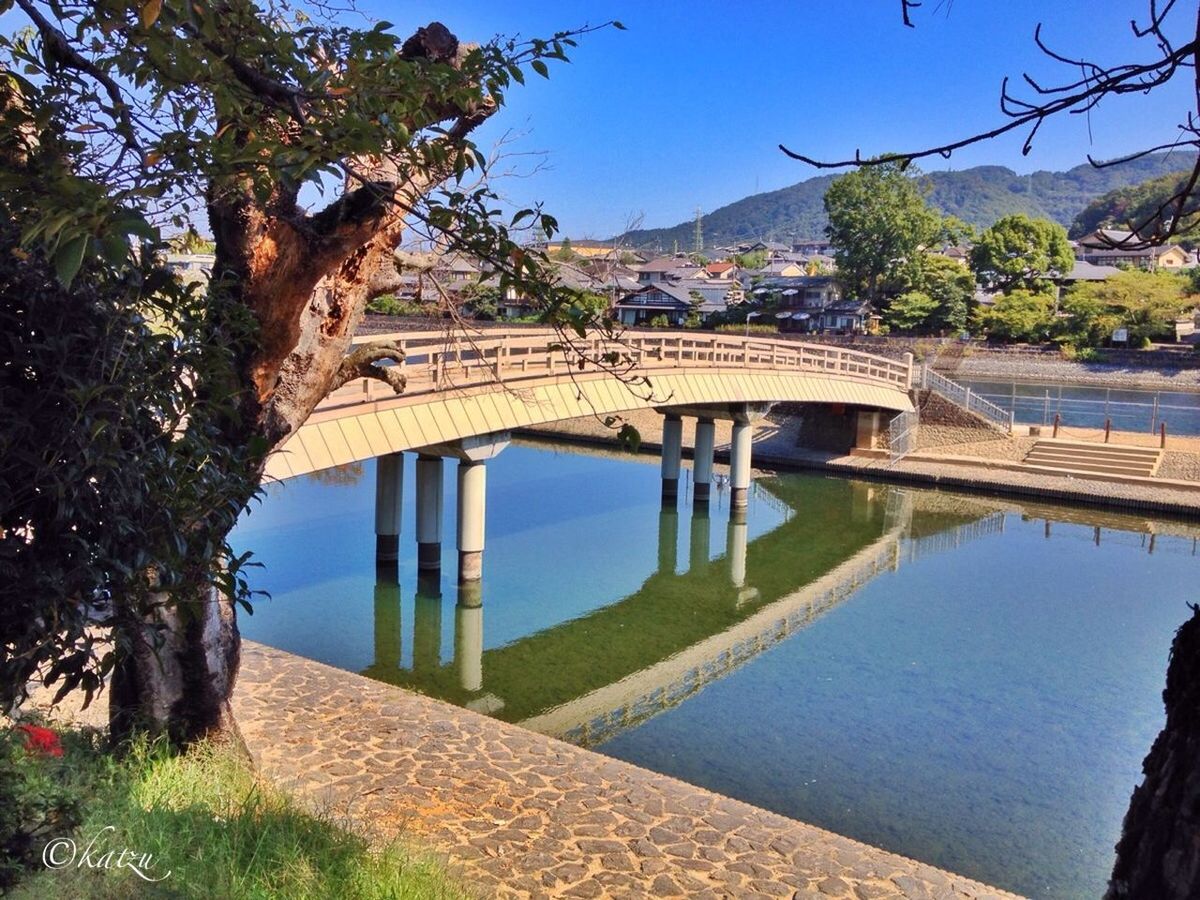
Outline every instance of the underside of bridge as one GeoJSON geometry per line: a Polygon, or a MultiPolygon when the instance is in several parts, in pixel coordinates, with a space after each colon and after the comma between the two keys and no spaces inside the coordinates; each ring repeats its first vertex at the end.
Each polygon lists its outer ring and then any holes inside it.
{"type": "Polygon", "coordinates": [[[907,390],[900,387],[836,376],[807,373],[753,371],[730,369],[656,371],[648,386],[623,383],[605,373],[558,376],[510,388],[498,384],[377,400],[319,410],[268,462],[266,478],[282,479],[393,453],[582,416],[606,416],[643,408],[727,408],[732,404],[758,406],[775,403],[799,403],[843,410],[885,411],[874,423],[913,408],[907,390]]]}

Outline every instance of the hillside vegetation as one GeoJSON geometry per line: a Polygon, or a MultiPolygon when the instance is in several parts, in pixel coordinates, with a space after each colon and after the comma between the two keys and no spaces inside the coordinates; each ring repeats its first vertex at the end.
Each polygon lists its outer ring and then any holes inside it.
{"type": "MultiPolygon", "coordinates": [[[[1185,155],[1164,152],[1102,170],[1085,163],[1064,172],[1039,171],[1022,176],[1003,166],[980,166],[958,172],[933,172],[925,176],[931,206],[982,229],[1004,216],[1016,213],[1048,218],[1067,227],[1092,202],[1109,192],[1176,173],[1192,164],[1185,155]]],[[[779,190],[746,197],[703,216],[703,225],[706,247],[722,246],[762,239],[786,242],[793,238],[822,237],[827,221],[823,205],[824,194],[836,175],[822,175],[779,190]]],[[[632,231],[618,238],[629,247],[670,249],[677,243],[681,249],[691,249],[695,225],[691,219],[673,227],[632,231]]]]}

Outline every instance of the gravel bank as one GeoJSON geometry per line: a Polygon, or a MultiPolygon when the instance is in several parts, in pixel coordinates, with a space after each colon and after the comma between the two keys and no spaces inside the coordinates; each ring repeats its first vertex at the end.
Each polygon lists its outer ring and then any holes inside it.
{"type": "Polygon", "coordinates": [[[944,372],[950,378],[993,378],[1038,381],[1046,380],[1077,384],[1111,387],[1145,387],[1195,392],[1200,392],[1200,369],[1129,366],[1069,361],[1052,355],[1040,356],[978,352],[954,361],[956,365],[944,372]]]}

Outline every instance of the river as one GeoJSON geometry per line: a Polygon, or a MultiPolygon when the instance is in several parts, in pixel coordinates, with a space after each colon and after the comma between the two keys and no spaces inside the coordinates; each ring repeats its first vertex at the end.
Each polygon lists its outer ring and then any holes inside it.
{"type": "MultiPolygon", "coordinates": [[[[373,462],[273,485],[234,534],[265,568],[251,571],[252,586],[271,592],[241,624],[246,637],[519,723],[861,840],[1037,898],[1095,897],[1103,891],[1123,813],[1145,754],[1162,723],[1161,694],[1170,639],[1196,598],[1196,529],[1188,525],[1063,506],[1037,505],[804,474],[758,478],[744,524],[731,517],[721,492],[706,515],[694,515],[685,496],[676,512],[660,510],[657,460],[516,444],[489,463],[488,536],[481,596],[460,596],[454,577],[453,523],[448,520],[442,578],[416,579],[410,456],[398,579],[376,577],[373,555],[373,462]]],[[[453,465],[445,467],[448,519],[453,519],[453,465]]]]}

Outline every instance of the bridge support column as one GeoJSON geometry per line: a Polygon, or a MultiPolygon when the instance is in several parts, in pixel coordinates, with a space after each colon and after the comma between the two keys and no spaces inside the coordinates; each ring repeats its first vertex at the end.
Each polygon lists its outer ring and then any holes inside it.
{"type": "Polygon", "coordinates": [[[427,572],[441,570],[441,544],[443,501],[443,460],[438,456],[420,454],[416,463],[416,534],[418,545],[418,570],[427,572]]]}
{"type": "Polygon", "coordinates": [[[682,420],[679,415],[668,413],[663,417],[661,469],[662,477],[662,500],[665,505],[675,505],[678,494],[678,484],[681,466],[682,436],[682,420]]]}
{"type": "Polygon", "coordinates": [[[484,545],[486,492],[486,466],[483,461],[459,460],[458,469],[457,545],[459,554],[459,583],[478,581],[482,576],[482,561],[484,545]]]}
{"type": "Polygon", "coordinates": [[[730,516],[727,535],[727,553],[730,566],[730,577],[732,584],[736,589],[741,590],[746,584],[746,559],[748,539],[748,525],[745,510],[733,510],[730,516]]]}
{"type": "Polygon", "coordinates": [[[391,453],[377,458],[376,479],[375,524],[376,542],[376,564],[381,567],[394,567],[398,561],[402,503],[404,458],[402,453],[391,453]]]}
{"type": "Polygon", "coordinates": [[[748,505],[748,495],[750,478],[753,426],[749,421],[735,421],[732,426],[732,434],[730,454],[730,467],[731,509],[745,509],[748,505]]]}
{"type": "Polygon", "coordinates": [[[462,689],[473,693],[481,691],[483,687],[482,658],[483,652],[483,635],[481,587],[478,582],[460,585],[455,622],[455,666],[462,689]]]}
{"type": "Polygon", "coordinates": [[[693,474],[693,490],[694,504],[698,506],[707,505],[710,495],[713,466],[713,453],[715,441],[715,424],[712,418],[699,418],[696,423],[695,430],[693,474]]]}

